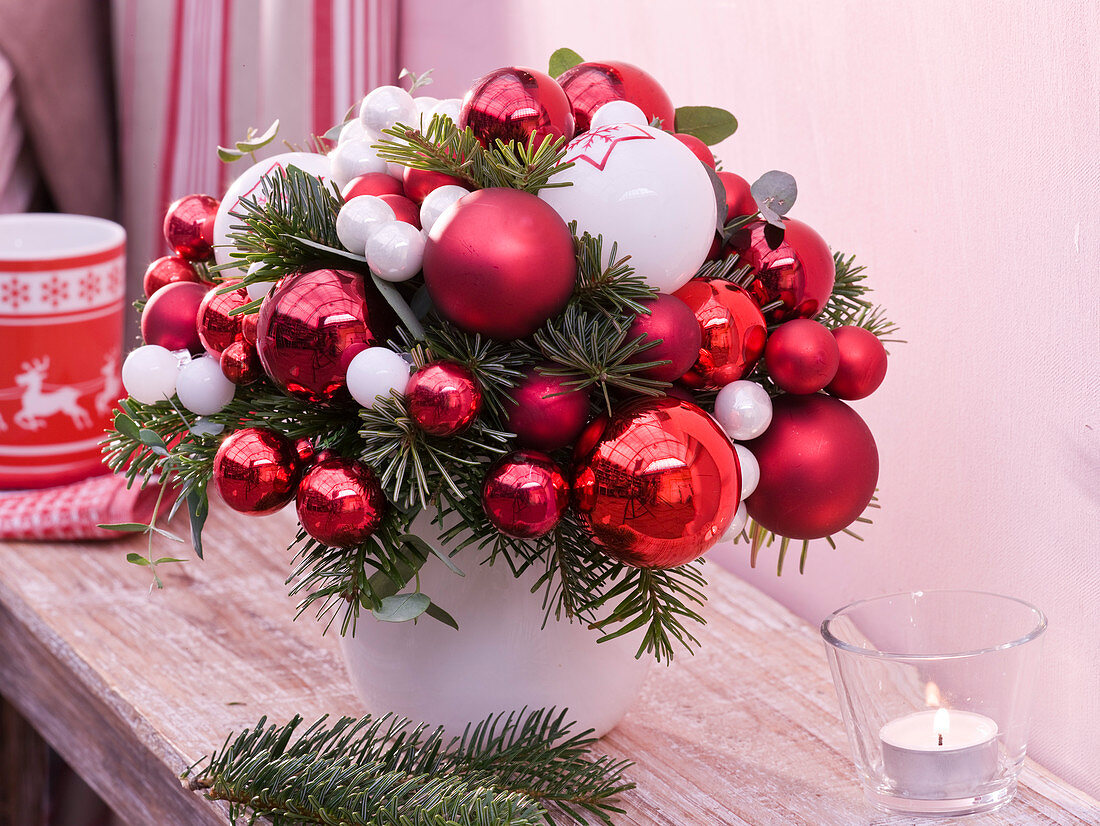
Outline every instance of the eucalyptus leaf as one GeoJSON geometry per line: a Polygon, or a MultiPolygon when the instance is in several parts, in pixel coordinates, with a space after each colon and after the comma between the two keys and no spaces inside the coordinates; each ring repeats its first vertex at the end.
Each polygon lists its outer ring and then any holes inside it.
{"type": "Polygon", "coordinates": [[[751,187],[751,193],[760,208],[761,216],[771,224],[781,224],[781,217],[787,214],[795,202],[797,195],[797,185],[794,177],[788,173],[773,169],[761,176],[751,187]]]}
{"type": "Polygon", "coordinates": [[[280,125],[279,119],[276,119],[261,135],[255,136],[251,136],[243,141],[239,141],[235,143],[236,148],[242,152],[249,153],[261,148],[271,142],[277,135],[280,125]]]}
{"type": "Polygon", "coordinates": [[[583,62],[583,58],[576,52],[567,48],[559,48],[552,53],[549,62],[548,74],[552,77],[556,78],[563,73],[577,65],[583,62]]]}
{"type": "Polygon", "coordinates": [[[156,560],[154,564],[157,565],[168,563],[186,563],[188,560],[182,558],[168,557],[161,557],[156,560]]]}
{"type": "Polygon", "coordinates": [[[380,621],[400,623],[415,619],[424,613],[432,603],[428,596],[419,592],[408,592],[387,597],[382,600],[380,607],[372,610],[373,616],[380,621]]]}
{"type": "Polygon", "coordinates": [[[149,525],[141,523],[129,522],[111,523],[98,524],[97,527],[102,529],[123,532],[145,532],[149,529],[149,525]]]}
{"type": "Polygon", "coordinates": [[[359,263],[366,264],[367,260],[364,256],[360,256],[343,249],[328,246],[304,237],[296,236],[289,236],[294,240],[322,252],[359,263]]]}
{"type": "Polygon", "coordinates": [[[143,444],[151,448],[166,448],[166,445],[161,436],[153,430],[146,428],[140,428],[138,435],[139,441],[143,444]]]}
{"type": "Polygon", "coordinates": [[[705,106],[686,106],[675,109],[675,129],[677,133],[693,135],[708,145],[714,145],[726,139],[736,131],[738,125],[735,116],[726,110],[717,107],[705,106]]]}
{"type": "Polygon", "coordinates": [[[114,428],[123,435],[133,440],[140,440],[140,430],[137,424],[125,413],[120,412],[116,414],[114,421],[114,428]]]}
{"type": "Polygon", "coordinates": [[[208,514],[209,506],[208,498],[204,490],[193,490],[188,493],[186,498],[189,516],[192,545],[199,559],[203,559],[203,550],[201,537],[203,528],[208,514]]]}
{"type": "Polygon", "coordinates": [[[150,565],[149,560],[139,553],[131,552],[126,555],[126,561],[129,563],[146,567],[150,565]]]}
{"type": "Polygon", "coordinates": [[[705,164],[701,164],[707,173],[712,185],[714,191],[716,202],[716,231],[721,233],[724,229],[728,210],[725,187],[715,170],[705,164]]]}
{"type": "Polygon", "coordinates": [[[426,614],[436,620],[459,631],[459,626],[456,620],[446,611],[433,602],[425,610],[426,614]]]}
{"type": "Polygon", "coordinates": [[[346,125],[346,122],[341,122],[331,127],[323,134],[323,138],[333,143],[337,143],[342,132],[346,125]]]}
{"type": "Polygon", "coordinates": [[[157,534],[175,542],[182,543],[184,542],[183,538],[169,531],[154,526],[150,526],[150,529],[157,534]]]}
{"type": "Polygon", "coordinates": [[[244,157],[244,153],[234,149],[218,146],[217,149],[217,153],[220,160],[227,163],[232,163],[244,157]]]}
{"type": "Polygon", "coordinates": [[[376,287],[398,316],[409,332],[417,340],[424,340],[425,332],[415,314],[400,294],[392,284],[379,278],[372,271],[371,276],[376,287]]]}
{"type": "Polygon", "coordinates": [[[444,553],[417,535],[408,533],[402,535],[398,541],[411,546],[422,556],[426,558],[429,554],[439,559],[454,573],[460,576],[466,576],[455,564],[448,555],[444,553]]]}
{"type": "Polygon", "coordinates": [[[763,234],[768,245],[771,250],[776,250],[783,242],[785,231],[782,225],[769,222],[765,225],[763,234]]]}

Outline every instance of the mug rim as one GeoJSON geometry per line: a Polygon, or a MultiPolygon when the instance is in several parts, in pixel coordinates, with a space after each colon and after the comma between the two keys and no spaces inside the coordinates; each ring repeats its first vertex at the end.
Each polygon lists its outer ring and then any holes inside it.
{"type": "Polygon", "coordinates": [[[108,219],[85,215],[62,213],[14,213],[0,216],[0,229],[23,225],[39,229],[44,226],[55,225],[60,231],[65,226],[79,225],[95,228],[101,231],[96,241],[85,243],[73,243],[61,249],[47,249],[40,246],[32,246],[26,249],[7,249],[0,246],[0,271],[29,271],[51,268],[55,269],[79,267],[106,261],[123,251],[126,239],[126,231],[121,225],[108,219]]]}

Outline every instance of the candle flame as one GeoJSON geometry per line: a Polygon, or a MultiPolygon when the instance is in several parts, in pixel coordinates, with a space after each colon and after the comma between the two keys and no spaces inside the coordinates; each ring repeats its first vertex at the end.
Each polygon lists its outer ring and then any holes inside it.
{"type": "Polygon", "coordinates": [[[925,696],[926,705],[930,707],[939,707],[941,704],[941,696],[937,685],[933,682],[926,683],[925,696]]]}
{"type": "Polygon", "coordinates": [[[935,712],[933,723],[933,733],[940,735],[944,735],[948,733],[950,729],[950,718],[947,709],[941,707],[935,712]]]}

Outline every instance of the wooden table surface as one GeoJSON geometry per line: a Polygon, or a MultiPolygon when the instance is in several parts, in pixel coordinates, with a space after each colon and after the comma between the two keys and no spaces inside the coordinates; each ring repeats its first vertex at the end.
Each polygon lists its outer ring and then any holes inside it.
{"type": "MultiPolygon", "coordinates": [[[[184,789],[178,776],[185,767],[264,714],[274,719],[363,713],[345,674],[334,637],[321,637],[313,620],[292,621],[294,606],[283,583],[290,560],[285,548],[293,533],[292,512],[261,519],[242,518],[215,507],[205,534],[207,561],[167,567],[164,591],[148,593],[146,572],[123,561],[126,551],[141,550],[141,538],[106,544],[0,544],[0,690],[71,765],[132,826],[226,824],[226,809],[184,789]]],[[[815,629],[763,594],[712,565],[708,624],[699,654],[653,670],[641,698],[622,724],[602,742],[608,753],[636,761],[629,775],[639,787],[624,798],[619,824],[805,824],[809,826],[909,823],[908,819],[879,814],[865,802],[855,777],[822,645],[815,629]]],[[[1018,797],[1001,812],[969,818],[968,826],[1006,824],[1100,824],[1100,804],[1029,763],[1018,797]]]]}

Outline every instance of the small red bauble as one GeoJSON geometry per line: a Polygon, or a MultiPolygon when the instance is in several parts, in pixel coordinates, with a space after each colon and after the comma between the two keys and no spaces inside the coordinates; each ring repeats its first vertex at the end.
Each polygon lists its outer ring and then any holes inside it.
{"type": "Polygon", "coordinates": [[[502,339],[516,339],[530,334],[566,306],[574,288],[577,270],[572,233],[553,207],[534,195],[505,187],[475,191],[444,212],[430,231],[424,253],[423,268],[426,288],[438,313],[461,329],[502,339]]]}
{"type": "Polygon", "coordinates": [[[241,339],[254,347],[257,340],[257,333],[259,316],[257,312],[251,312],[237,316],[240,321],[241,327],[241,339]]]}
{"type": "Polygon", "coordinates": [[[176,255],[169,255],[154,260],[145,271],[143,278],[143,288],[147,298],[151,298],[153,294],[163,287],[171,283],[188,282],[199,283],[200,279],[193,266],[186,260],[176,255]]]}
{"type": "Polygon", "coordinates": [[[189,261],[207,260],[213,253],[214,225],[220,201],[208,195],[195,194],[186,196],[172,203],[166,213],[163,224],[164,237],[174,252],[181,257],[189,261]]]}
{"type": "Polygon", "coordinates": [[[773,399],[773,417],[766,431],[758,438],[744,443],[757,459],[760,469],[760,483],[746,501],[748,513],[759,524],[781,536],[797,539],[813,539],[831,535],[845,528],[861,515],[875,491],[879,467],[878,453],[872,434],[861,418],[842,401],[820,394],[802,396],[782,395],[773,399]]]}
{"type": "Polygon", "coordinates": [[[730,172],[723,171],[716,174],[724,186],[727,211],[725,221],[727,223],[736,217],[755,214],[758,210],[758,206],[751,192],[751,186],[749,182],[740,176],[730,172]]]}
{"type": "Polygon", "coordinates": [[[357,461],[337,457],[315,463],[305,473],[297,489],[296,500],[297,515],[302,528],[314,539],[329,547],[344,548],[356,546],[368,539],[378,528],[385,512],[386,499],[377,476],[370,468],[357,461]]]}
{"type": "Polygon", "coordinates": [[[588,417],[590,388],[579,389],[567,387],[568,378],[540,374],[533,366],[527,370],[525,376],[510,392],[510,398],[505,404],[506,429],[516,434],[519,444],[539,450],[550,451],[563,447],[573,442],[583,428],[588,417]]]}
{"type": "Polygon", "coordinates": [[[653,300],[643,302],[649,311],[648,315],[640,313],[636,316],[627,334],[626,341],[632,341],[640,335],[645,335],[649,341],[660,340],[658,344],[634,355],[629,361],[636,363],[666,361],[670,363],[640,371],[640,375],[665,381],[673,381],[681,377],[698,359],[702,338],[702,330],[693,310],[680,299],[673,295],[657,294],[653,300]]]}
{"type": "Polygon", "coordinates": [[[213,355],[220,355],[226,347],[242,338],[242,315],[232,316],[230,312],[250,302],[246,290],[240,288],[227,292],[221,292],[224,288],[239,282],[226,282],[211,289],[204,298],[199,308],[197,319],[198,333],[203,346],[213,355]]]}
{"type": "Polygon", "coordinates": [[[421,230],[420,211],[417,205],[406,196],[390,194],[379,196],[380,200],[390,206],[394,213],[396,220],[405,222],[421,230]]]}
{"type": "Polygon", "coordinates": [[[191,282],[177,282],[161,287],[148,301],[141,315],[141,332],[145,344],[156,344],[171,350],[186,349],[193,353],[201,352],[203,347],[198,335],[197,318],[199,308],[211,285],[191,282]]]}
{"type": "Polygon", "coordinates": [[[602,61],[581,63],[568,70],[558,77],[558,82],[566,93],[572,106],[577,134],[590,129],[592,115],[604,104],[614,100],[626,100],[638,106],[649,120],[659,119],[663,128],[674,129],[675,112],[672,102],[667,93],[653,77],[634,65],[622,62],[602,61]]]}
{"type": "Polygon", "coordinates": [[[709,147],[700,139],[693,135],[680,133],[674,133],[674,137],[690,149],[699,159],[703,163],[713,169],[716,167],[715,158],[709,147]]]}
{"type": "Polygon", "coordinates": [[[411,167],[405,167],[403,173],[403,181],[404,195],[418,205],[434,190],[445,185],[457,185],[469,189],[470,185],[467,181],[439,172],[416,169],[411,167]]]}
{"type": "Polygon", "coordinates": [[[347,366],[356,354],[367,347],[383,345],[395,332],[395,316],[385,300],[371,287],[366,287],[362,276],[353,272],[326,269],[287,275],[264,300],[260,310],[257,331],[257,350],[265,371],[276,385],[291,395],[316,401],[330,400],[344,389],[347,366]]]}
{"type": "Polygon", "coordinates": [[[574,480],[575,505],[582,525],[609,556],[636,567],[669,568],[695,560],[719,540],[733,520],[740,498],[740,471],[733,445],[717,423],[697,405],[665,396],[637,401],[589,426],[579,440],[574,480]]]}
{"type": "Polygon", "coordinates": [[[299,458],[302,468],[306,467],[317,455],[312,441],[306,437],[301,437],[293,441],[295,451],[299,458]]]}
{"type": "Polygon", "coordinates": [[[767,339],[767,332],[762,313],[753,299],[745,290],[723,279],[693,279],[675,293],[692,311],[701,328],[701,343],[696,362],[682,377],[682,381],[692,389],[718,388],[742,378],[750,372],[764,351],[767,339]]]}
{"type": "Polygon", "coordinates": [[[229,507],[239,512],[254,515],[262,515],[272,513],[282,508],[293,498],[299,475],[299,459],[292,442],[280,433],[264,428],[244,428],[229,435],[220,445],[213,461],[212,481],[216,490],[229,507]]]}
{"type": "Polygon", "coordinates": [[[842,326],[831,331],[838,347],[839,363],[836,375],[826,388],[827,392],[839,398],[847,400],[857,400],[870,396],[881,384],[887,372],[887,353],[879,338],[866,329],[853,326],[842,326]]]}
{"type": "Polygon", "coordinates": [[[749,289],[761,307],[779,300],[783,304],[765,314],[770,324],[793,318],[812,318],[822,310],[830,297],[835,281],[835,263],[827,245],[820,235],[807,225],[794,219],[784,219],[784,239],[775,251],[771,249],[765,236],[766,222],[757,219],[732,237],[730,246],[752,270],[755,279],[749,289]]]}
{"type": "Polygon", "coordinates": [[[568,505],[569,487],[559,466],[547,454],[532,450],[515,451],[497,461],[487,472],[483,488],[482,505],[487,518],[499,531],[514,538],[525,539],[541,536],[556,527],[568,505]]]}
{"type": "Polygon", "coordinates": [[[385,195],[405,195],[402,181],[383,172],[375,172],[359,176],[352,179],[342,189],[341,194],[345,202],[357,196],[366,195],[380,196],[385,195]]]}
{"type": "Polygon", "coordinates": [[[807,319],[793,319],[782,324],[771,333],[765,349],[765,363],[770,377],[780,388],[789,393],[802,395],[818,392],[832,381],[837,372],[839,357],[837,342],[828,328],[818,322],[807,319]]]}
{"type": "Polygon", "coordinates": [[[412,375],[405,391],[411,416],[421,430],[432,435],[441,436],[450,436],[466,430],[478,416],[482,403],[482,390],[476,378],[470,370],[463,365],[452,362],[438,362],[426,366],[412,375]]]}
{"type": "Polygon", "coordinates": [[[491,146],[498,140],[525,145],[531,140],[536,148],[547,138],[570,140],[574,134],[574,119],[569,98],[555,80],[543,72],[520,67],[505,67],[493,71],[478,79],[464,97],[458,125],[460,129],[471,128],[478,139],[485,146],[491,146]]]}
{"type": "Polygon", "coordinates": [[[244,340],[240,340],[232,343],[220,354],[219,362],[223,373],[230,381],[239,386],[244,386],[252,383],[263,375],[263,368],[254,345],[244,340]]]}

